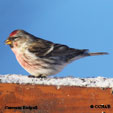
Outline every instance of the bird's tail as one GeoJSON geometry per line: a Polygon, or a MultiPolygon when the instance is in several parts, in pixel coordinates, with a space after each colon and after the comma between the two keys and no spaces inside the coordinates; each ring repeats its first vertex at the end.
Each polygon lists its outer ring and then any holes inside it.
{"type": "Polygon", "coordinates": [[[93,53],[88,53],[88,56],[92,56],[101,55],[107,55],[109,53],[105,52],[97,52],[93,53]]]}
{"type": "Polygon", "coordinates": [[[89,49],[85,49],[81,50],[77,50],[79,51],[75,50],[75,53],[70,55],[69,57],[69,54],[67,58],[69,59],[67,59],[70,63],[75,60],[79,60],[78,59],[86,57],[91,56],[103,55],[107,55],[109,53],[105,52],[97,52],[91,53],[87,50],[89,49]]]}
{"type": "Polygon", "coordinates": [[[109,53],[105,52],[100,52],[90,53],[87,51],[85,51],[85,52],[77,57],[77,56],[73,58],[70,60],[71,62],[75,60],[89,56],[93,56],[102,55],[107,55],[109,53]]]}

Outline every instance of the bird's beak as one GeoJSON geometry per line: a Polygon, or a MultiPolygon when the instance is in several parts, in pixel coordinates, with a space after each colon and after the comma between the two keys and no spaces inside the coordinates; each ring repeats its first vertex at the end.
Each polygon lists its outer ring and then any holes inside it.
{"type": "Polygon", "coordinates": [[[11,40],[7,39],[5,42],[6,45],[9,45],[13,42],[11,40]]]}

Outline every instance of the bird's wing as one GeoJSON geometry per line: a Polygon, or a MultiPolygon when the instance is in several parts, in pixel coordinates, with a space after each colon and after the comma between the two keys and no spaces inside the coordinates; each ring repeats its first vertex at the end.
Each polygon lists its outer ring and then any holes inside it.
{"type": "Polygon", "coordinates": [[[38,56],[45,56],[50,52],[52,51],[54,47],[53,48],[53,43],[52,42],[40,39],[41,40],[36,40],[33,42],[31,44],[28,49],[30,52],[36,54],[38,56]]]}
{"type": "Polygon", "coordinates": [[[74,57],[82,54],[86,52],[88,50],[84,49],[83,50],[71,48],[65,45],[52,43],[52,42],[44,40],[38,40],[33,43],[31,45],[28,50],[31,52],[36,54],[37,56],[42,57],[52,57],[59,56],[64,57],[62,56],[66,57],[65,56],[70,58],[70,59],[74,57]]]}
{"type": "Polygon", "coordinates": [[[82,54],[86,52],[86,54],[88,50],[86,49],[81,49],[83,50],[71,48],[65,45],[58,44],[54,44],[54,48],[51,52],[46,55],[47,56],[60,56],[64,55],[62,56],[72,55],[73,54],[77,56],[78,55],[82,54]]]}

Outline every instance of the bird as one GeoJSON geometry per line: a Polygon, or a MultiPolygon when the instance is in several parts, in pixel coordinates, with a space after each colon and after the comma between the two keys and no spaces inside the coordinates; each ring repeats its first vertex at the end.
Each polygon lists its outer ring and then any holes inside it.
{"type": "Polygon", "coordinates": [[[42,78],[44,78],[51,75],[54,75],[62,71],[65,66],[76,60],[89,56],[104,55],[109,54],[106,52],[100,52],[90,53],[88,49],[78,49],[72,48],[64,44],[54,43],[51,41],[46,40],[35,36],[30,33],[26,32],[25,30],[17,29],[10,33],[8,38],[6,39],[5,44],[10,46],[11,49],[15,55],[17,60],[22,67],[29,73],[30,73],[29,77],[42,78]]]}

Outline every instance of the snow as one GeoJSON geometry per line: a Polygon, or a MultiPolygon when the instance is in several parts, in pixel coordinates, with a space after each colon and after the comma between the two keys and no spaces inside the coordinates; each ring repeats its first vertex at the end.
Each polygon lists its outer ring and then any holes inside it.
{"type": "Polygon", "coordinates": [[[13,74],[11,75],[0,75],[0,83],[11,83],[26,84],[32,84],[47,85],[53,85],[57,86],[58,90],[60,87],[61,86],[72,86],[87,87],[94,87],[109,88],[113,88],[113,78],[95,77],[97,78],[75,78],[71,77],[59,78],[54,78],[50,77],[46,78],[30,78],[27,76],[13,74]]]}

